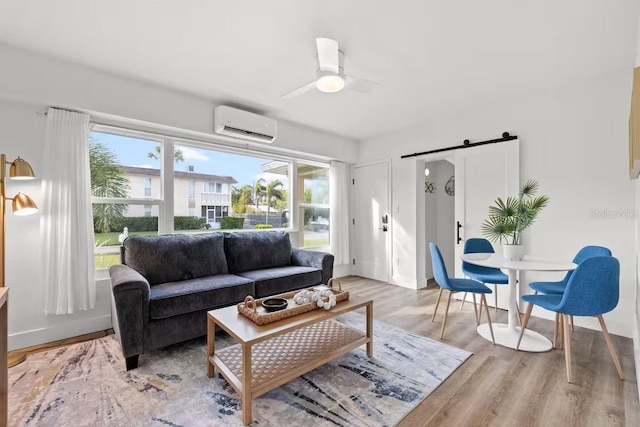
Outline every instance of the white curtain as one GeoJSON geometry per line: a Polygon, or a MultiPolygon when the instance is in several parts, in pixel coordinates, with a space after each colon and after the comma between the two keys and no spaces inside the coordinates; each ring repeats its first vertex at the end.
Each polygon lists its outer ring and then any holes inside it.
{"type": "Polygon", "coordinates": [[[349,264],[349,184],[348,169],[346,164],[342,162],[332,161],[330,165],[329,183],[330,185],[330,235],[331,249],[335,258],[334,262],[336,265],[345,264],[349,264]]]}
{"type": "Polygon", "coordinates": [[[94,309],[96,296],[95,273],[93,253],[94,249],[90,181],[88,136],[89,130],[89,115],[80,113],[50,108],[47,115],[45,146],[45,161],[42,173],[42,202],[41,229],[43,277],[45,288],[45,314],[71,314],[78,310],[94,309]]]}

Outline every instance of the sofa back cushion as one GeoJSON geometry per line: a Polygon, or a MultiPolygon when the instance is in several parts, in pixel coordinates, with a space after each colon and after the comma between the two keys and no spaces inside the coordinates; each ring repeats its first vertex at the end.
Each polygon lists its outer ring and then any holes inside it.
{"type": "Polygon", "coordinates": [[[187,280],[217,274],[227,274],[228,270],[224,250],[224,237],[222,233],[204,233],[191,235],[180,234],[153,236],[129,236],[123,243],[123,263],[135,269],[145,277],[151,286],[163,283],[187,280]]]}
{"type": "Polygon", "coordinates": [[[224,239],[228,265],[230,273],[232,273],[291,265],[292,248],[288,233],[280,231],[266,231],[262,232],[226,233],[224,239]]]}

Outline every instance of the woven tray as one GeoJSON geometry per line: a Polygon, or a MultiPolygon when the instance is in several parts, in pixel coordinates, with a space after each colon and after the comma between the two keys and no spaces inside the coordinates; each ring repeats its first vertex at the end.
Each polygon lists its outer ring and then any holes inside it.
{"type": "MultiPolygon", "coordinates": [[[[292,299],[300,290],[299,290],[255,300],[252,296],[246,296],[244,303],[239,303],[237,307],[238,312],[251,320],[258,325],[263,325],[274,322],[303,313],[318,309],[316,302],[311,302],[299,305],[292,299]],[[264,299],[275,297],[287,299],[288,303],[287,308],[273,312],[268,312],[261,304],[264,299]]],[[[336,296],[336,302],[344,301],[349,299],[349,291],[342,291],[340,282],[330,278],[328,286],[336,296]]]]}

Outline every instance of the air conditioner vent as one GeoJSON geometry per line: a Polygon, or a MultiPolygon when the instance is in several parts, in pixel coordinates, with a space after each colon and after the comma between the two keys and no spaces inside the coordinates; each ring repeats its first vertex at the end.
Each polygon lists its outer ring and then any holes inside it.
{"type": "Polygon", "coordinates": [[[222,131],[226,132],[236,134],[240,136],[244,136],[261,139],[265,141],[272,142],[274,138],[271,136],[259,133],[233,127],[229,126],[224,126],[222,131]]]}
{"type": "Polygon", "coordinates": [[[215,108],[214,119],[214,131],[218,134],[235,137],[240,139],[270,143],[276,139],[277,133],[277,122],[273,119],[249,112],[225,106],[219,106],[215,108]]]}

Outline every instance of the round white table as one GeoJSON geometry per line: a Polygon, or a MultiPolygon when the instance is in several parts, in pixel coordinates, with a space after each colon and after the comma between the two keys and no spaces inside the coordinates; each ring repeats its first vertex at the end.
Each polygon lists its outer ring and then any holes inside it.
{"type": "MultiPolygon", "coordinates": [[[[463,261],[480,266],[498,268],[505,271],[508,275],[509,294],[508,307],[508,324],[500,323],[492,323],[495,340],[496,344],[515,349],[520,334],[521,328],[517,326],[517,271],[525,270],[536,271],[572,271],[578,266],[573,263],[564,263],[527,256],[519,261],[506,260],[502,255],[493,253],[468,253],[461,256],[463,261]]],[[[550,340],[539,333],[526,329],[519,349],[523,351],[536,352],[542,352],[551,350],[552,344],[550,340]]],[[[488,323],[478,325],[477,331],[484,338],[491,341],[491,336],[488,323]]]]}

